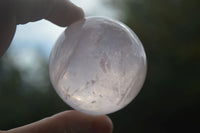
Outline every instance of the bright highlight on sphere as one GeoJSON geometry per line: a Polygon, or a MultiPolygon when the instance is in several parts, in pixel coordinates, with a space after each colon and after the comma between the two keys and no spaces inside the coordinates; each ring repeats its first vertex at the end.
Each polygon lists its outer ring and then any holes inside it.
{"type": "Polygon", "coordinates": [[[123,23],[110,19],[102,17],[90,17],[76,22],[70,26],[61,34],[52,51],[50,57],[50,79],[57,93],[68,105],[77,110],[88,114],[99,115],[108,114],[121,109],[131,102],[136,96],[141,89],[145,79],[147,66],[146,65],[146,56],[142,44],[134,32],[123,23]]]}

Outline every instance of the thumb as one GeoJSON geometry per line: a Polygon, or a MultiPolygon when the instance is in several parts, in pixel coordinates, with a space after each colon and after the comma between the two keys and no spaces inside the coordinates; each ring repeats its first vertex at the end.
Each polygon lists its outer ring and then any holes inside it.
{"type": "Polygon", "coordinates": [[[85,114],[75,111],[66,111],[68,112],[63,112],[53,116],[34,123],[29,125],[6,131],[2,133],[111,133],[113,128],[113,126],[111,120],[106,116],[93,116],[85,114]]]}

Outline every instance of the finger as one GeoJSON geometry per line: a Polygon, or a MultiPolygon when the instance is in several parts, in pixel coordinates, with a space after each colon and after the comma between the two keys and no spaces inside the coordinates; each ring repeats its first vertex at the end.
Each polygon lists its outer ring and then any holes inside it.
{"type": "Polygon", "coordinates": [[[9,14],[12,14],[10,13],[6,14],[8,15],[0,14],[0,58],[3,55],[9,46],[11,42],[15,32],[16,28],[15,21],[15,17],[9,14]]]}
{"type": "Polygon", "coordinates": [[[84,15],[83,10],[72,3],[68,0],[16,0],[15,9],[14,7],[16,14],[16,20],[17,24],[24,24],[28,22],[31,22],[36,21],[42,19],[46,19],[60,26],[67,26],[76,21],[84,17],[84,15]]]}
{"type": "Polygon", "coordinates": [[[55,6],[46,18],[48,20],[60,26],[67,26],[80,19],[84,17],[84,15],[83,10],[75,5],[69,1],[68,0],[66,1],[58,1],[55,6]]]}
{"type": "Polygon", "coordinates": [[[84,17],[84,13],[83,13],[82,9],[76,6],[69,1],[67,0],[17,0],[11,1],[13,0],[8,0],[6,1],[0,1],[0,30],[0,57],[3,55],[9,46],[11,42],[15,32],[16,28],[16,24],[24,24],[28,22],[31,22],[36,21],[42,19],[46,19],[60,26],[67,26],[76,21],[84,17]]]}
{"type": "Polygon", "coordinates": [[[107,116],[92,116],[88,115],[75,111],[67,111],[69,112],[64,112],[48,118],[42,120],[26,126],[10,130],[5,132],[6,133],[111,133],[113,128],[112,122],[110,120],[107,116]]]}

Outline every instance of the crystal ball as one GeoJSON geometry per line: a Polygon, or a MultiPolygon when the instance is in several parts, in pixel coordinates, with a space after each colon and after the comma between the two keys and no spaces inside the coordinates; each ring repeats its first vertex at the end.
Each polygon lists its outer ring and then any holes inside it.
{"type": "Polygon", "coordinates": [[[81,112],[94,115],[102,115],[112,113],[123,108],[133,100],[141,89],[145,79],[147,66],[145,52],[141,42],[134,32],[126,25],[118,21],[103,17],[89,17],[84,19],[83,19],[76,22],[71,25],[61,34],[51,52],[49,66],[50,77],[52,84],[56,91],[63,101],[73,108],[81,112]]]}

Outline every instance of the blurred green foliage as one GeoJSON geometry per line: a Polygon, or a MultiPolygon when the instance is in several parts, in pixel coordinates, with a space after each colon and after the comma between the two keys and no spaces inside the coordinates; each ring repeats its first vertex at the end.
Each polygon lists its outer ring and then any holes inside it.
{"type": "MultiPolygon", "coordinates": [[[[199,10],[200,0],[194,0],[189,1],[185,0],[113,0],[110,4],[118,8],[122,13],[124,22],[134,30],[143,43],[148,59],[148,72],[145,84],[142,90],[133,102],[124,109],[118,112],[109,115],[112,119],[114,123],[114,133],[170,133],[199,132],[198,124],[200,108],[200,36],[200,8],[199,10]]],[[[35,121],[63,110],[70,109],[60,99],[55,93],[49,81],[48,70],[48,63],[41,55],[38,63],[41,64],[44,69],[39,73],[46,78],[45,85],[41,85],[48,89],[46,89],[37,87],[23,81],[22,75],[27,71],[21,71],[13,64],[13,60],[9,53],[0,60],[0,129],[7,129],[23,125],[35,121]]]]}
{"type": "Polygon", "coordinates": [[[46,59],[41,55],[37,56],[42,58],[37,58],[37,62],[34,62],[33,69],[36,65],[40,65],[40,67],[45,69],[35,71],[35,77],[32,77],[33,81],[27,83],[25,78],[27,78],[31,76],[29,69],[21,69],[17,67],[15,58],[13,54],[7,53],[0,62],[0,129],[5,130],[25,125],[30,123],[52,115],[61,111],[71,109],[67,105],[62,102],[53,89],[50,83],[48,73],[48,63],[46,59]],[[42,79],[42,77],[46,80],[42,82],[43,83],[33,79],[42,79]]]}
{"type": "MultiPolygon", "coordinates": [[[[196,0],[189,1],[185,0],[123,0],[123,2],[119,0],[120,4],[124,4],[124,22],[134,30],[142,41],[145,48],[148,60],[148,72],[146,81],[141,92],[127,109],[123,110],[118,115],[118,113],[111,115],[116,121],[115,127],[116,131],[121,133],[125,131],[132,133],[171,133],[176,132],[180,133],[187,132],[198,132],[198,119],[200,108],[200,44],[200,16],[199,18],[200,11],[199,7],[200,1],[196,0]],[[122,122],[117,120],[116,115],[124,121],[122,122]]],[[[120,7],[122,6],[115,1],[116,6],[120,7]]]]}

